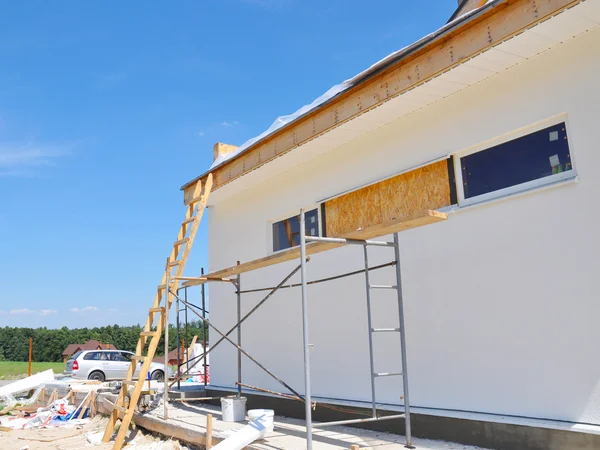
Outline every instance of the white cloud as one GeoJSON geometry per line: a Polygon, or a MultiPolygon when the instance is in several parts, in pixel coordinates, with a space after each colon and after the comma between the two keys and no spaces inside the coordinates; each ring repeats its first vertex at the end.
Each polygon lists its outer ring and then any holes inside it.
{"type": "Polygon", "coordinates": [[[40,313],[45,316],[47,315],[54,314],[58,311],[54,310],[48,309],[42,309],[44,310],[40,310],[40,313]]]}
{"type": "Polygon", "coordinates": [[[35,169],[41,167],[54,165],[57,158],[63,157],[72,154],[68,147],[53,145],[44,145],[33,143],[0,143],[0,176],[5,177],[11,176],[24,177],[31,177],[35,175],[35,169]]]}
{"type": "Polygon", "coordinates": [[[107,311],[112,312],[116,312],[119,310],[116,308],[109,308],[109,310],[107,311]]]}
{"type": "Polygon", "coordinates": [[[201,131],[197,132],[197,134],[199,137],[203,137],[205,134],[205,132],[204,131],[201,131]]]}
{"type": "Polygon", "coordinates": [[[27,314],[32,314],[38,312],[35,310],[30,310],[26,308],[24,309],[18,309],[12,310],[11,309],[10,314],[14,315],[27,314]]]}
{"type": "Polygon", "coordinates": [[[97,311],[100,309],[94,306],[87,306],[83,308],[74,308],[70,309],[71,312],[75,312],[76,313],[80,312],[97,311]]]}
{"type": "Polygon", "coordinates": [[[239,123],[238,121],[230,121],[232,122],[226,121],[224,121],[220,123],[221,126],[225,128],[232,128],[240,124],[239,123]]]}
{"type": "Polygon", "coordinates": [[[3,315],[7,313],[3,310],[0,310],[0,315],[3,315]]]}

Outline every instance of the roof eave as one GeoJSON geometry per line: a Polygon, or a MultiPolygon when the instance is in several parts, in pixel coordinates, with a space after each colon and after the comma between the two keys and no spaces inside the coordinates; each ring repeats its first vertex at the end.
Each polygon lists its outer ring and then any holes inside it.
{"type": "Polygon", "coordinates": [[[299,116],[295,119],[272,133],[264,137],[245,149],[234,157],[206,171],[197,177],[183,185],[180,189],[183,190],[217,170],[229,164],[248,152],[263,144],[267,140],[276,135],[286,131],[305,118],[315,113],[341,98],[360,86],[360,85],[393,66],[400,63],[406,58],[423,49],[425,46],[433,44],[444,38],[445,35],[458,29],[466,25],[487,11],[509,0],[499,0],[490,2],[483,6],[464,15],[453,21],[449,21],[444,27],[406,47],[403,51],[380,66],[376,66],[367,72],[349,88],[339,93],[322,103],[317,107],[299,116]]]}

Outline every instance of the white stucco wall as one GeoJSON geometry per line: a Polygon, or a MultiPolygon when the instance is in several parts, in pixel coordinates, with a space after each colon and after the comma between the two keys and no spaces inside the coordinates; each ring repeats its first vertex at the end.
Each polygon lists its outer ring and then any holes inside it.
{"type": "MultiPolygon", "coordinates": [[[[492,78],[275,177],[209,209],[209,265],[214,269],[265,256],[270,248],[269,220],[292,214],[318,200],[404,168],[476,144],[557,114],[567,113],[570,146],[580,182],[464,209],[445,222],[400,233],[408,349],[408,362],[412,405],[424,407],[504,414],[600,424],[600,301],[597,288],[600,249],[599,214],[600,175],[599,123],[600,115],[600,32],[593,31],[492,78]]],[[[309,287],[310,329],[313,395],[367,401],[370,397],[364,278],[357,276],[309,287]]],[[[278,292],[243,326],[243,347],[299,391],[303,393],[303,371],[300,291],[296,289],[278,292]]],[[[311,279],[362,268],[362,248],[345,248],[313,256],[308,272],[311,279]]],[[[213,283],[210,287],[211,320],[217,326],[228,330],[235,322],[236,302],[231,285],[213,283]]],[[[211,380],[214,385],[232,386],[237,378],[235,349],[223,344],[212,355],[211,380]]],[[[401,368],[398,335],[376,336],[376,371],[393,371],[401,368]]],[[[298,262],[292,262],[242,275],[243,288],[276,285],[298,262]]],[[[376,293],[374,326],[392,326],[397,314],[394,293],[376,293]]],[[[399,404],[402,393],[400,378],[377,379],[379,401],[399,404]]],[[[244,358],[243,377],[246,383],[279,390],[284,389],[244,358]]],[[[373,264],[392,260],[391,249],[372,249],[373,264]]],[[[374,271],[374,283],[393,282],[393,271],[374,271]]],[[[243,297],[243,310],[248,311],[263,295],[250,294],[243,297]]]]}

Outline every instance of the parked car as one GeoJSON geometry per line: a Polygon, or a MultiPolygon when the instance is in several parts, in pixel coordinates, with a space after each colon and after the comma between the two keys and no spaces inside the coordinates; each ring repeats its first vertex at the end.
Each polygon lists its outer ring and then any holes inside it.
{"type": "MultiPolygon", "coordinates": [[[[125,379],[134,354],[128,351],[110,350],[88,350],[75,353],[66,363],[65,375],[75,378],[101,381],[110,380],[121,380],[125,379]]],[[[152,362],[149,369],[150,377],[154,380],[164,381],[165,369],[164,364],[152,362]]],[[[133,378],[135,379],[139,378],[142,361],[139,361],[133,378]]],[[[175,376],[173,371],[169,366],[168,373],[169,378],[175,376]]],[[[147,378],[146,374],[143,378],[147,378]]]]}

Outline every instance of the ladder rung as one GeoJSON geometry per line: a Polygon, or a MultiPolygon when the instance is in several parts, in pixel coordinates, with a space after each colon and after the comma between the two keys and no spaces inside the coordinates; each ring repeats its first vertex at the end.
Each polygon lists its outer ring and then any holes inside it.
{"type": "Polygon", "coordinates": [[[127,413],[131,412],[124,407],[117,405],[115,405],[114,408],[115,409],[120,412],[124,413],[125,414],[129,414],[127,413]]]}
{"type": "Polygon", "coordinates": [[[174,267],[180,265],[182,261],[180,260],[176,260],[178,261],[174,261],[169,263],[169,267],[174,267]]]}
{"type": "Polygon", "coordinates": [[[400,330],[400,328],[373,328],[372,327],[371,332],[399,332],[400,330]]]}
{"type": "Polygon", "coordinates": [[[149,312],[154,313],[165,313],[165,308],[163,307],[158,307],[154,308],[151,308],[150,307],[149,312]]]}
{"type": "Polygon", "coordinates": [[[127,385],[135,385],[137,384],[137,380],[121,380],[122,384],[127,385]]]}
{"type": "Polygon", "coordinates": [[[149,337],[157,335],[155,331],[142,331],[140,334],[140,336],[145,336],[149,337]]]}
{"type": "Polygon", "coordinates": [[[133,360],[144,361],[147,357],[148,356],[140,355],[132,355],[131,359],[133,360]]]}
{"type": "Polygon", "coordinates": [[[391,372],[385,373],[385,372],[383,373],[375,373],[373,374],[375,377],[379,377],[396,376],[402,376],[402,373],[400,372],[391,372]]]}
{"type": "Polygon", "coordinates": [[[184,225],[194,222],[196,220],[197,216],[193,216],[183,221],[182,224],[184,225]]]}
{"type": "Polygon", "coordinates": [[[186,244],[189,240],[189,238],[184,238],[180,240],[179,240],[174,243],[174,246],[180,246],[186,244]]]}
{"type": "Polygon", "coordinates": [[[203,196],[204,195],[199,195],[201,196],[196,197],[191,200],[190,199],[189,205],[192,205],[202,200],[203,196]]]}
{"type": "Polygon", "coordinates": [[[397,289],[397,286],[395,285],[369,285],[369,288],[374,289],[397,289]]]}

